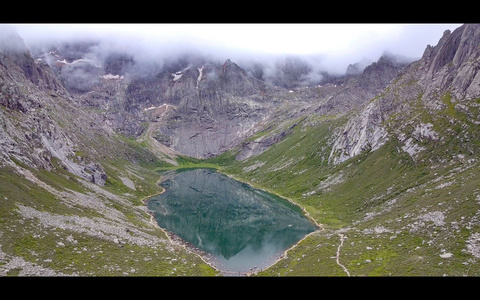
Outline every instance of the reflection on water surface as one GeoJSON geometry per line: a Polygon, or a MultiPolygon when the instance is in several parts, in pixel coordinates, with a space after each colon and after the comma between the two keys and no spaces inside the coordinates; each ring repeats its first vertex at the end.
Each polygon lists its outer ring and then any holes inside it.
{"type": "Polygon", "coordinates": [[[200,249],[213,255],[215,259],[216,266],[223,271],[242,272],[247,272],[253,268],[261,269],[271,265],[280,254],[312,231],[316,230],[316,226],[304,216],[299,208],[285,200],[269,193],[257,189],[210,169],[195,169],[178,173],[161,184],[167,190],[163,194],[151,198],[148,202],[148,208],[155,213],[155,217],[160,227],[172,232],[200,249]]]}

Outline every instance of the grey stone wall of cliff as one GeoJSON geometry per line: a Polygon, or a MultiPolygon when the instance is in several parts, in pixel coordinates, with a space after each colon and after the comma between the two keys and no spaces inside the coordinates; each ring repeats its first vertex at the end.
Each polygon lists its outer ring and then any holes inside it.
{"type": "Polygon", "coordinates": [[[100,163],[89,160],[79,161],[76,157],[76,150],[80,149],[84,138],[79,138],[80,134],[88,134],[93,139],[93,135],[100,130],[89,130],[92,120],[74,106],[71,98],[60,81],[54,74],[47,64],[33,59],[18,35],[13,29],[7,26],[0,26],[0,152],[0,165],[17,166],[13,161],[16,160],[34,168],[41,168],[49,170],[55,167],[54,158],[59,160],[62,165],[70,172],[100,185],[105,185],[106,175],[100,163]]]}
{"type": "MultiPolygon", "coordinates": [[[[446,30],[436,46],[427,45],[421,60],[412,63],[394,79],[390,83],[382,94],[369,102],[355,117],[351,118],[343,128],[339,128],[332,138],[333,147],[330,156],[330,162],[338,163],[355,156],[364,151],[377,149],[387,142],[393,135],[403,144],[402,148],[414,158],[417,153],[422,150],[422,146],[417,145],[414,139],[407,137],[415,132],[405,132],[407,123],[399,123],[397,128],[389,131],[387,122],[393,115],[409,116],[415,103],[416,99],[420,99],[427,110],[437,111],[445,107],[443,96],[447,94],[451,96],[453,104],[469,101],[480,97],[480,76],[478,71],[480,67],[480,24],[466,24],[452,31],[446,30]]],[[[423,128],[431,128],[431,124],[411,123],[418,121],[409,120],[409,125],[414,131],[423,128]]],[[[437,137],[434,132],[426,138],[437,137]]]]}
{"type": "Polygon", "coordinates": [[[165,124],[159,128],[160,132],[171,135],[172,146],[175,150],[183,154],[199,158],[211,157],[220,154],[236,145],[253,131],[256,124],[264,119],[267,114],[270,104],[263,97],[267,94],[266,88],[262,82],[250,76],[241,68],[228,59],[223,65],[214,65],[196,66],[182,72],[181,76],[174,81],[169,92],[173,95],[182,94],[172,114],[168,115],[165,124]]]}

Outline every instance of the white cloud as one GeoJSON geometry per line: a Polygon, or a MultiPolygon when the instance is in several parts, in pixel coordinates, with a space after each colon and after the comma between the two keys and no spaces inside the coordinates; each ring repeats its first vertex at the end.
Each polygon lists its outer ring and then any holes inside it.
{"type": "Polygon", "coordinates": [[[105,44],[111,47],[120,47],[125,50],[136,51],[143,51],[146,57],[153,56],[160,57],[167,54],[177,53],[188,48],[224,58],[240,59],[246,55],[250,57],[258,56],[286,54],[305,54],[322,56],[324,66],[344,72],[348,64],[357,62],[365,58],[376,61],[384,51],[419,59],[428,44],[435,45],[446,29],[453,30],[462,24],[394,24],[306,23],[267,23],[263,24],[247,23],[212,23],[198,24],[192,23],[126,24],[92,24],[13,24],[27,45],[46,39],[69,39],[88,36],[97,37],[107,37],[110,42],[105,44]]]}

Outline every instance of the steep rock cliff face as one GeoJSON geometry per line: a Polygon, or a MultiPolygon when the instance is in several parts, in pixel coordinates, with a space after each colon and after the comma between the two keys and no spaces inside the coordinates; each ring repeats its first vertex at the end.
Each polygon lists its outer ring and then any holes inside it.
{"type": "MultiPolygon", "coordinates": [[[[243,160],[261,153],[273,145],[283,140],[303,118],[314,115],[321,117],[336,117],[350,114],[368,104],[367,108],[362,114],[362,130],[353,133],[352,129],[357,127],[356,121],[349,121],[344,132],[346,139],[336,143],[344,143],[343,148],[348,148],[351,153],[361,153],[365,140],[381,141],[387,133],[384,129],[375,128],[383,120],[375,113],[374,104],[370,105],[368,101],[380,93],[396,75],[400,73],[408,63],[391,55],[384,55],[377,61],[368,66],[361,72],[353,74],[351,69],[349,74],[341,79],[337,77],[338,84],[330,83],[319,85],[297,88],[276,94],[278,98],[283,100],[275,106],[275,110],[264,122],[266,128],[258,128],[268,133],[262,134],[257,138],[244,141],[239,147],[238,160],[243,160]],[[346,140],[356,140],[355,145],[348,145],[346,140]]],[[[344,159],[350,157],[344,153],[336,153],[344,159]]],[[[377,148],[384,143],[376,144],[377,148]]],[[[331,156],[335,156],[333,151],[331,156]]]]}
{"type": "MultiPolygon", "coordinates": [[[[436,48],[440,47],[437,51],[433,50],[436,54],[434,59],[428,67],[428,71],[425,80],[431,80],[431,83],[425,92],[424,98],[432,98],[434,94],[446,90],[450,90],[453,96],[459,101],[463,99],[468,100],[478,97],[479,93],[480,76],[478,75],[479,65],[478,57],[480,52],[478,48],[480,44],[480,32],[478,24],[466,24],[451,33],[447,30],[436,48]]],[[[424,56],[428,55],[428,48],[424,56]]]]}
{"type": "MultiPolygon", "coordinates": [[[[252,132],[254,126],[268,115],[274,101],[270,95],[276,89],[250,75],[236,64],[229,60],[222,64],[196,60],[164,66],[155,76],[130,76],[126,70],[124,75],[107,73],[103,75],[91,74],[100,78],[97,84],[93,85],[90,91],[72,91],[80,105],[98,109],[98,118],[115,131],[135,139],[153,128],[153,136],[158,137],[158,141],[178,153],[199,158],[211,157],[219,154],[231,148],[252,132]],[[157,108],[169,105],[167,110],[157,114],[157,108]]],[[[112,62],[108,70],[117,70],[111,66],[119,65],[112,62]]]]}
{"type": "Polygon", "coordinates": [[[450,124],[461,126],[476,125],[475,115],[468,116],[468,111],[478,106],[477,100],[480,96],[480,75],[478,75],[479,64],[480,26],[476,24],[467,24],[458,28],[452,33],[447,30],[436,46],[427,46],[422,59],[409,65],[403,72],[393,79],[383,92],[369,102],[357,115],[350,119],[344,127],[338,130],[332,139],[333,146],[330,159],[333,163],[339,163],[364,151],[378,149],[390,139],[395,137],[401,144],[401,149],[409,154],[415,161],[418,153],[427,149],[421,145],[427,141],[441,141],[452,140],[447,131],[441,138],[439,134],[442,129],[442,115],[449,119],[450,124]],[[467,114],[467,121],[463,120],[457,113],[467,114]]]}
{"type": "MultiPolygon", "coordinates": [[[[357,70],[350,67],[344,79],[335,79],[339,83],[295,88],[295,82],[303,81],[310,70],[307,65],[291,60],[290,76],[283,76],[282,86],[292,87],[288,90],[262,80],[263,76],[254,76],[230,60],[220,63],[204,58],[193,56],[173,60],[160,66],[152,62],[149,68],[136,61],[133,56],[122,53],[110,53],[101,61],[89,58],[88,51],[94,46],[94,42],[84,42],[77,45],[64,45],[42,56],[62,80],[73,99],[80,107],[95,108],[95,121],[107,128],[132,138],[155,138],[162,151],[171,154],[181,154],[199,158],[213,157],[240,144],[246,138],[261,130],[261,125],[272,119],[298,118],[310,113],[321,115],[343,115],[365,106],[359,121],[350,120],[343,131],[342,138],[333,138],[332,160],[338,162],[368,149],[378,149],[388,138],[383,122],[388,119],[388,113],[377,113],[383,109],[393,110],[395,105],[383,100],[368,102],[375,97],[389,99],[393,97],[383,90],[399,73],[408,73],[405,69],[408,61],[386,53],[376,62],[357,70]]],[[[469,54],[470,39],[457,32],[451,35],[447,32],[435,47],[428,46],[415,74],[411,70],[409,75],[428,80],[430,84],[418,83],[426,96],[433,92],[432,76],[445,68],[451,59],[460,64],[469,54]]],[[[266,135],[255,142],[243,143],[247,154],[238,156],[245,159],[281,140],[286,134],[281,130],[274,133],[277,137],[266,135]]],[[[466,93],[475,93],[475,84],[471,84],[476,73],[475,65],[471,64],[455,82],[461,92],[466,84],[471,86],[466,93]]],[[[437,85],[444,87],[446,81],[453,81],[446,72],[443,79],[436,75],[437,85]]],[[[417,94],[404,97],[417,97],[417,94]]]]}
{"type": "Polygon", "coordinates": [[[170,88],[166,93],[172,95],[174,100],[166,102],[175,106],[171,113],[165,117],[164,121],[157,131],[169,137],[171,147],[180,153],[199,158],[211,157],[219,154],[233,147],[254,131],[255,125],[265,119],[272,107],[272,99],[265,96],[270,93],[264,83],[252,77],[248,76],[246,72],[228,59],[222,66],[213,64],[200,66],[190,67],[186,70],[174,74],[170,88]]]}
{"type": "Polygon", "coordinates": [[[378,61],[366,66],[362,72],[355,76],[346,76],[345,81],[338,91],[327,96],[325,101],[317,108],[316,112],[322,114],[331,114],[348,112],[361,106],[371,99],[378,95],[397,74],[407,65],[407,61],[403,59],[399,59],[391,55],[387,54],[380,57],[378,61]]]}
{"type": "MultiPolygon", "coordinates": [[[[48,63],[62,81],[75,102],[80,106],[94,109],[96,121],[105,127],[129,137],[143,140],[153,137],[159,151],[170,155],[181,154],[199,158],[213,157],[237,146],[246,138],[256,133],[267,120],[297,118],[309,113],[324,115],[344,114],[361,106],[380,92],[396,74],[402,70],[407,63],[391,55],[385,55],[369,66],[362,66],[363,71],[351,72],[343,78],[336,78],[335,83],[313,86],[302,86],[312,77],[310,65],[300,59],[289,58],[277,66],[279,73],[266,78],[251,70],[247,71],[229,59],[222,63],[194,55],[177,58],[159,65],[154,61],[148,63],[135,61],[134,56],[117,52],[106,54],[102,61],[88,52],[95,47],[95,42],[81,42],[76,44],[65,44],[46,53],[38,52],[38,56],[48,63]]],[[[243,144],[256,149],[239,156],[245,158],[279,141],[277,137],[264,142],[260,140],[254,145],[243,144]]],[[[284,136],[283,132],[278,132],[278,137],[284,136]]],[[[327,83],[329,76],[323,76],[327,83]]]]}
{"type": "Polygon", "coordinates": [[[79,157],[75,151],[82,149],[83,136],[105,135],[100,128],[95,128],[93,121],[84,113],[73,106],[72,100],[60,82],[47,65],[33,60],[17,33],[8,27],[0,27],[0,44],[0,164],[15,166],[14,161],[23,163],[32,167],[50,170],[59,164],[54,160],[59,161],[61,166],[70,172],[100,185],[105,183],[106,175],[101,165],[93,160],[79,157]]]}

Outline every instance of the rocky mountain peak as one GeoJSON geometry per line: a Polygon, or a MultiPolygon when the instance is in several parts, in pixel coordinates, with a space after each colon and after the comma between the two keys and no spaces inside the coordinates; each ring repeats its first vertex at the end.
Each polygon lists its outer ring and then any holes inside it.
{"type": "Polygon", "coordinates": [[[34,83],[38,83],[38,72],[35,67],[35,63],[32,58],[23,41],[18,34],[14,28],[8,25],[2,25],[0,28],[0,49],[3,53],[2,61],[9,59],[17,66],[22,69],[24,75],[34,83]]]}
{"type": "Polygon", "coordinates": [[[70,96],[48,65],[39,60],[34,60],[18,34],[9,28],[0,26],[0,106],[0,120],[2,120],[2,129],[0,133],[0,166],[6,164],[14,166],[13,160],[19,161],[32,168],[51,170],[59,165],[66,170],[99,185],[105,185],[106,175],[101,165],[90,158],[75,156],[76,151],[81,148],[81,144],[85,141],[83,134],[88,130],[91,139],[94,135],[107,136],[101,127],[93,127],[94,121],[81,108],[75,107],[70,96]]]}
{"type": "MultiPolygon", "coordinates": [[[[480,24],[466,24],[451,32],[447,29],[435,47],[428,45],[420,61],[407,65],[403,71],[392,77],[384,91],[391,90],[396,90],[395,95],[385,92],[374,101],[370,101],[358,114],[355,118],[350,119],[344,130],[340,132],[333,148],[332,154],[336,152],[341,154],[336,158],[337,162],[354,156],[367,149],[378,149],[391,137],[386,126],[382,125],[395,114],[407,115],[414,109],[411,105],[421,99],[421,104],[425,106],[428,110],[438,112],[449,108],[452,117],[455,111],[461,107],[465,108],[472,104],[470,100],[480,98],[480,75],[479,71],[480,43],[480,24]]],[[[367,86],[371,87],[373,83],[379,84],[384,78],[381,71],[387,71],[394,64],[387,58],[383,58],[365,69],[363,76],[372,71],[367,86]]],[[[418,145],[411,139],[407,138],[410,133],[406,128],[404,133],[399,129],[406,124],[396,124],[397,130],[395,134],[400,141],[404,143],[403,149],[414,159],[419,152],[423,150],[422,146],[418,145]]],[[[432,124],[422,123],[411,122],[416,131],[421,131],[425,128],[430,128],[432,124]]]]}
{"type": "Polygon", "coordinates": [[[466,24],[461,36],[456,53],[452,60],[453,64],[457,66],[461,65],[463,63],[470,58],[473,53],[478,50],[480,43],[480,24],[466,24]]]}
{"type": "Polygon", "coordinates": [[[222,66],[222,69],[225,70],[227,70],[225,69],[229,66],[235,65],[237,64],[235,64],[229,59],[227,59],[222,66]]]}
{"type": "Polygon", "coordinates": [[[18,34],[15,28],[9,25],[1,24],[0,27],[0,49],[9,53],[15,54],[19,52],[22,53],[28,51],[22,39],[18,34]]]}
{"type": "Polygon", "coordinates": [[[435,47],[428,46],[422,58],[421,63],[424,67],[426,71],[424,76],[429,86],[426,90],[424,98],[431,98],[440,91],[444,91],[449,90],[457,99],[468,98],[476,98],[480,93],[480,79],[477,75],[478,67],[478,58],[480,55],[480,24],[464,24],[456,29],[452,32],[446,31],[438,43],[435,47]]]}
{"type": "Polygon", "coordinates": [[[428,45],[423,55],[422,59],[429,69],[426,77],[430,79],[445,66],[450,63],[452,67],[458,68],[467,61],[475,51],[478,51],[478,47],[480,44],[480,24],[466,24],[459,27],[452,32],[450,30],[446,30],[436,46],[432,47],[428,45]]]}
{"type": "Polygon", "coordinates": [[[222,71],[223,73],[232,72],[241,74],[241,76],[248,76],[246,71],[236,64],[229,59],[227,59],[222,66],[222,71]]]}
{"type": "Polygon", "coordinates": [[[21,74],[41,89],[48,89],[56,91],[63,90],[63,86],[59,80],[54,76],[49,68],[42,67],[43,62],[40,60],[34,60],[24,43],[23,40],[12,26],[6,25],[0,25],[0,64],[7,69],[12,77],[18,76],[21,74]],[[15,72],[14,68],[18,68],[22,71],[19,73],[15,72]]]}
{"type": "Polygon", "coordinates": [[[349,64],[345,73],[345,77],[354,76],[362,73],[367,66],[373,63],[374,62],[368,59],[362,59],[361,61],[353,64],[349,64]]]}

